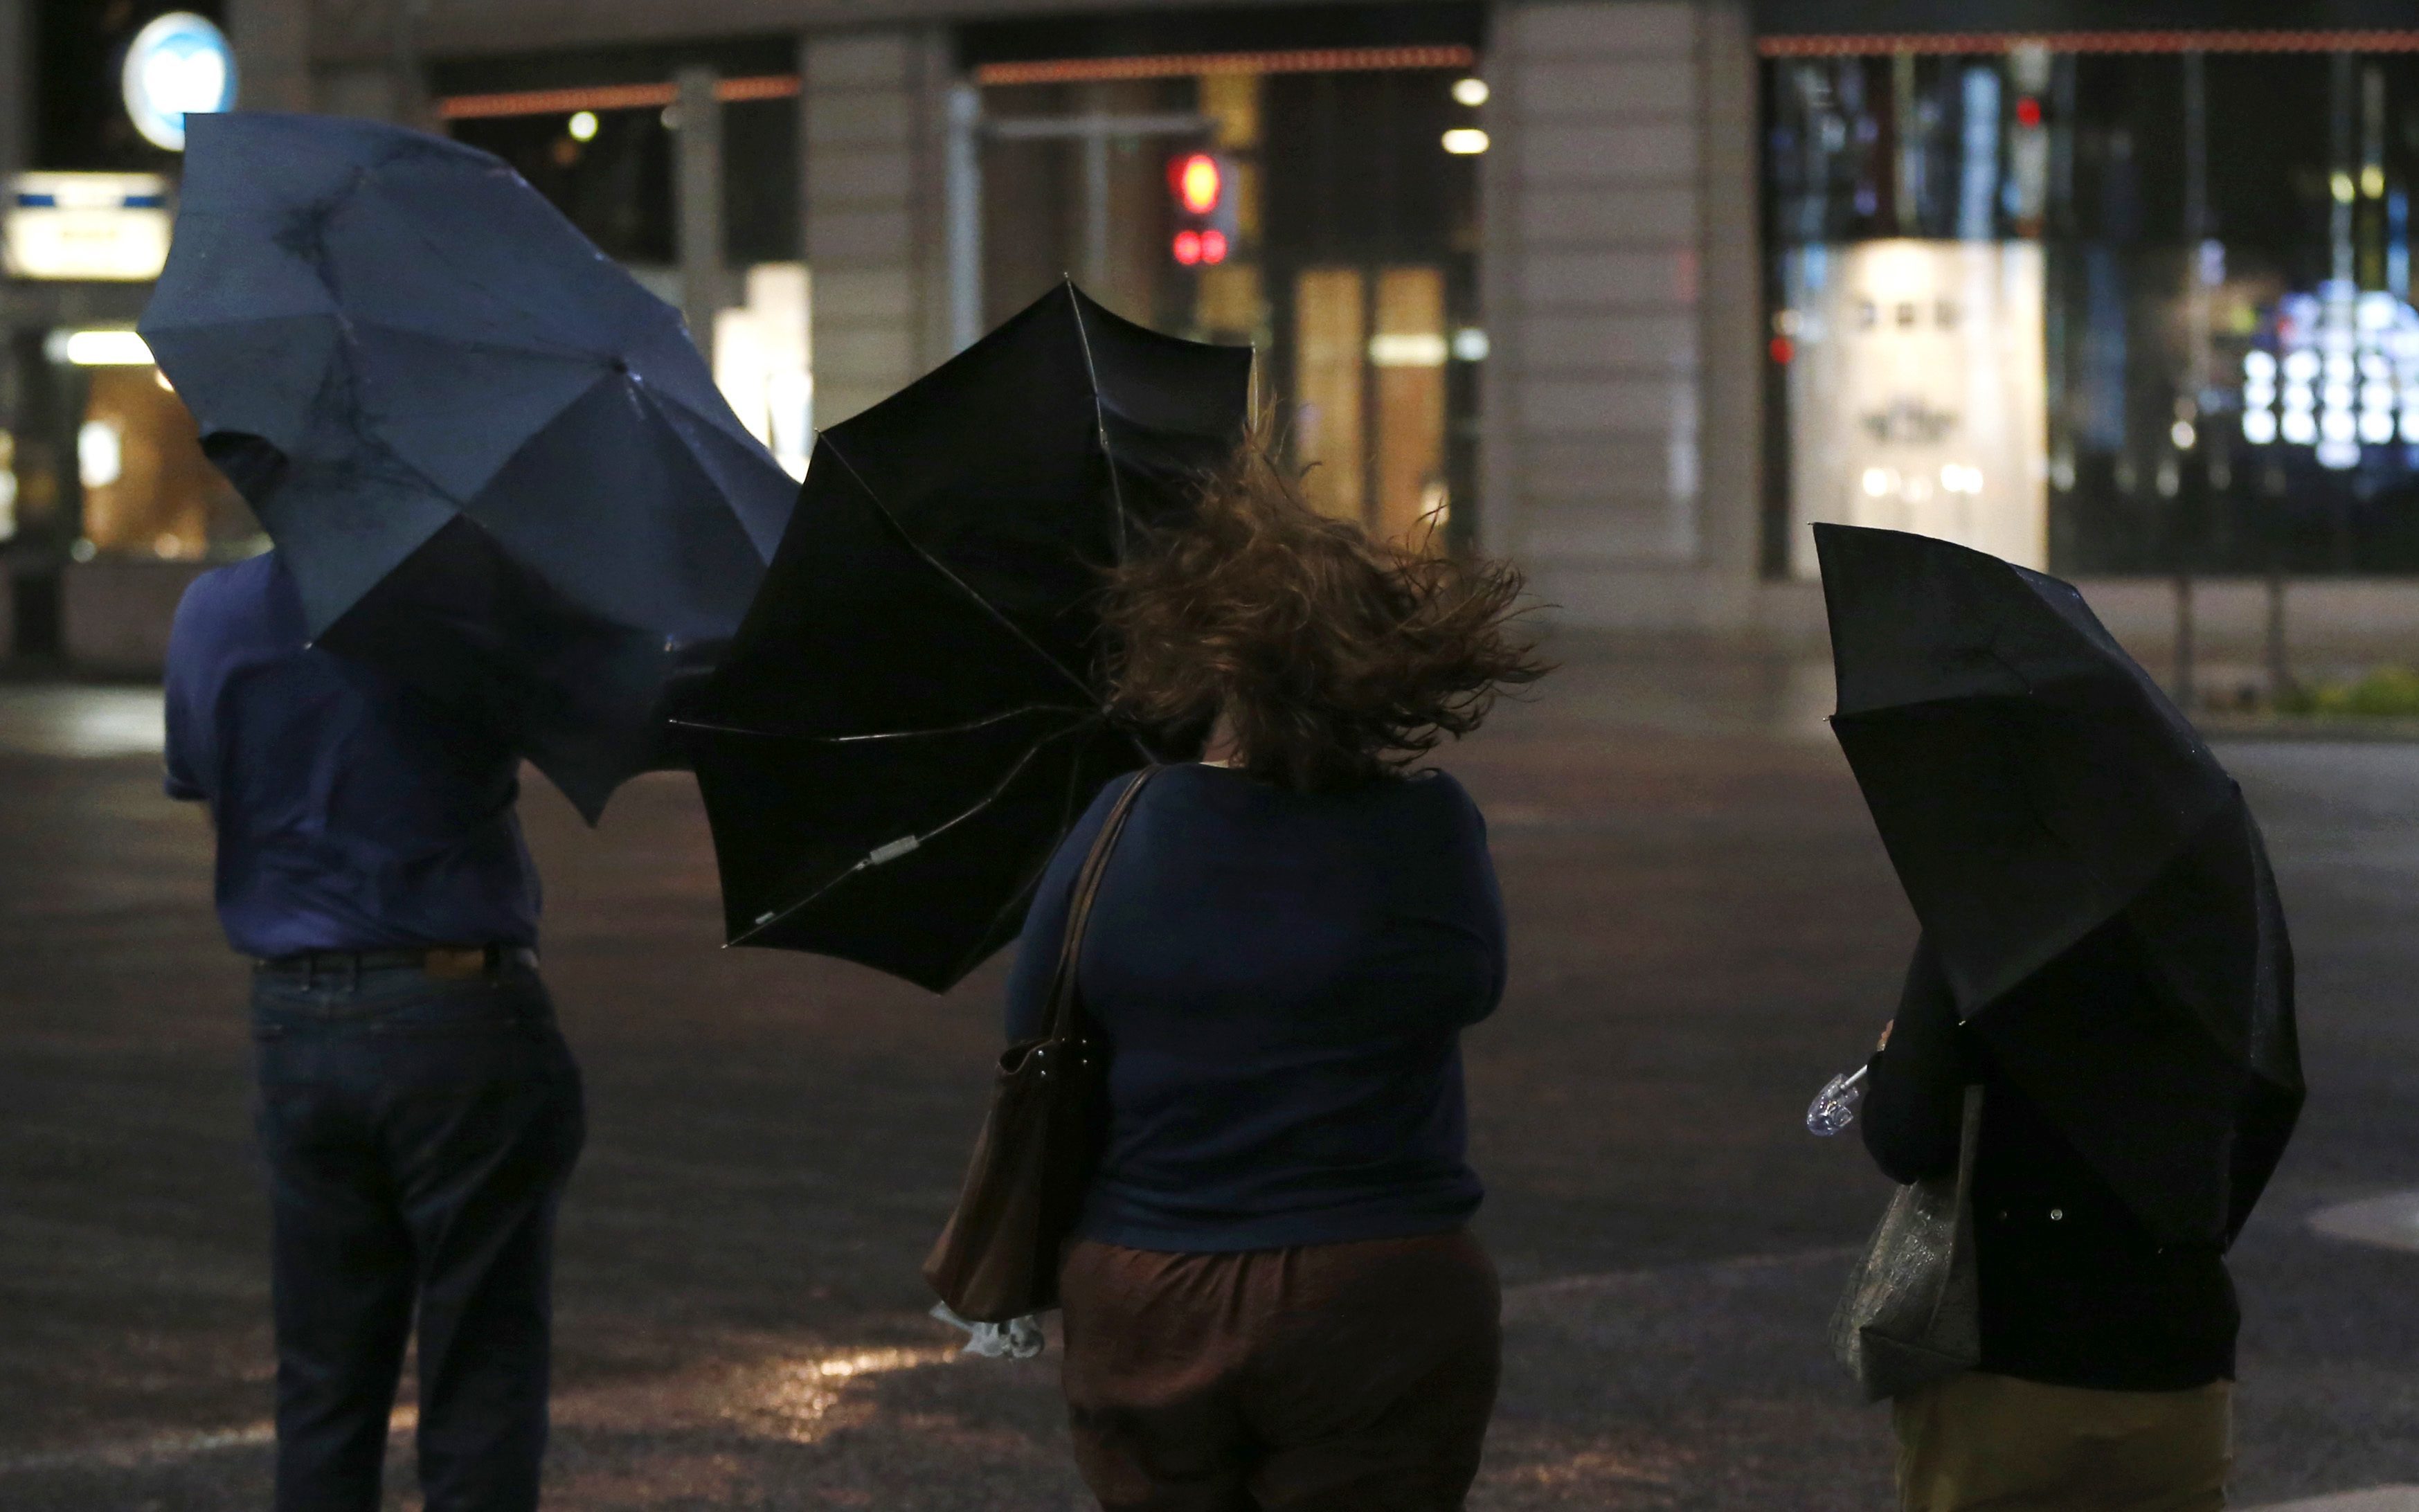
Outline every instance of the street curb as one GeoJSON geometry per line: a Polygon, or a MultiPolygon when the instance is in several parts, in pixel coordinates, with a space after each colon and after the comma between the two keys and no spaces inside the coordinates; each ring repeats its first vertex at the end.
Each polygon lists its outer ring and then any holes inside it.
{"type": "Polygon", "coordinates": [[[2361,744],[2419,743],[2419,718],[2396,717],[2333,717],[2253,716],[2249,717],[2204,717],[2193,721],[2204,739],[2286,742],[2361,744]]]}
{"type": "Polygon", "coordinates": [[[2244,1512],[2419,1512],[2419,1485],[2381,1487],[2244,1509],[2244,1512]]]}

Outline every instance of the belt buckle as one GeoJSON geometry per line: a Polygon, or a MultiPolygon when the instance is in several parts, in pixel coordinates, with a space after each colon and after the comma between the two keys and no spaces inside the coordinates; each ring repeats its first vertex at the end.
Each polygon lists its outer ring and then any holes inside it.
{"type": "Polygon", "coordinates": [[[424,968],[427,975],[439,979],[463,980],[485,977],[489,971],[489,953],[484,947],[448,947],[429,949],[424,954],[424,968]]]}

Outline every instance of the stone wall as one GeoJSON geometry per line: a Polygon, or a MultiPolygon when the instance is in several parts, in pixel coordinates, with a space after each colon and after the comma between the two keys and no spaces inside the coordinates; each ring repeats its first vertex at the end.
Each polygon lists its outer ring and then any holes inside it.
{"type": "Polygon", "coordinates": [[[815,425],[828,426],[876,403],[927,370],[938,358],[936,332],[946,301],[937,262],[941,112],[948,61],[946,36],[931,29],[894,29],[809,34],[801,45],[803,208],[810,294],[815,425]]]}
{"type": "Polygon", "coordinates": [[[1754,531],[1757,504],[1751,54],[1743,13],[1733,6],[1566,0],[1515,0],[1499,7],[1490,48],[1483,277],[1492,348],[1486,389],[1481,532],[1487,548],[1518,558],[1564,621],[1596,625],[1724,625],[1745,621],[1755,609],[1754,531]]]}

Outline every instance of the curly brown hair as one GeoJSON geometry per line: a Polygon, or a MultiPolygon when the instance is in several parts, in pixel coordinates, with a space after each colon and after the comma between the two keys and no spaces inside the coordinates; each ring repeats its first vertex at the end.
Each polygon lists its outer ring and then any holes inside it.
{"type": "Polygon", "coordinates": [[[1301,792],[1336,791],[1397,772],[1441,742],[1477,729],[1502,687],[1531,684],[1549,669],[1513,629],[1524,579],[1509,563],[1374,538],[1361,524],[1319,515],[1261,440],[1253,440],[1203,486],[1197,512],[1180,526],[1159,533],[1111,573],[1102,615],[1111,635],[1108,671],[1114,711],[1146,730],[1190,732],[1195,741],[1223,714],[1240,748],[1238,765],[1256,778],[1301,792]]]}

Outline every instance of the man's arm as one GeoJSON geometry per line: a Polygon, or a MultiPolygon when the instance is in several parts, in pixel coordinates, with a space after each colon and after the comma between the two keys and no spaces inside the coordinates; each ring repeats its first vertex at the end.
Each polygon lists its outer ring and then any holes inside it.
{"type": "Polygon", "coordinates": [[[212,796],[205,780],[212,741],[206,709],[196,707],[198,698],[194,687],[198,632],[191,613],[193,593],[190,588],[173,621],[163,679],[164,721],[163,790],[170,799],[208,802],[212,796]]]}

